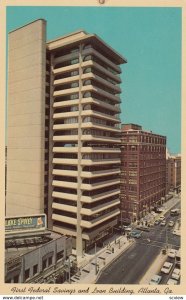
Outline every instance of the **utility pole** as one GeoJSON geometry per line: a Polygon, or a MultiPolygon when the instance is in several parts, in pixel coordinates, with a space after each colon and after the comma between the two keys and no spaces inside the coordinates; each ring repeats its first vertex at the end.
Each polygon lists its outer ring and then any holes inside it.
{"type": "Polygon", "coordinates": [[[95,244],[95,275],[97,275],[97,260],[96,249],[97,251],[96,246],[96,242],[95,244]]]}
{"type": "Polygon", "coordinates": [[[69,283],[71,283],[70,275],[71,277],[70,272],[70,257],[69,257],[68,261],[68,265],[69,279],[69,283]]]}

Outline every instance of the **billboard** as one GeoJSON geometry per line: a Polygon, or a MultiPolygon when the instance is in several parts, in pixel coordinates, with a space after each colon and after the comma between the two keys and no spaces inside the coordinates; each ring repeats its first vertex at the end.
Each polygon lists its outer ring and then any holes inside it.
{"type": "Polygon", "coordinates": [[[9,217],[5,218],[5,232],[16,231],[22,231],[27,230],[31,231],[32,230],[45,229],[46,227],[46,216],[45,214],[41,214],[39,215],[20,216],[18,217],[9,217]]]}

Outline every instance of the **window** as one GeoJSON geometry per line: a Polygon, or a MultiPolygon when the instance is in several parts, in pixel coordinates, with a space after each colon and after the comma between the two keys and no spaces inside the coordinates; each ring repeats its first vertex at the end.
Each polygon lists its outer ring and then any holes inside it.
{"type": "Polygon", "coordinates": [[[85,98],[91,97],[91,93],[89,92],[85,92],[83,96],[85,98]]]}
{"type": "Polygon", "coordinates": [[[92,56],[90,55],[86,56],[85,56],[83,60],[84,61],[92,60],[92,56]]]}
{"type": "Polygon", "coordinates": [[[25,270],[25,280],[27,280],[29,278],[30,274],[30,269],[26,269],[28,270],[25,270]]]}
{"type": "Polygon", "coordinates": [[[79,71],[77,70],[71,72],[71,76],[75,76],[79,75],[79,71]]]}
{"type": "Polygon", "coordinates": [[[47,259],[44,259],[42,263],[42,270],[46,269],[47,265],[47,259]]]}
{"type": "Polygon", "coordinates": [[[50,256],[48,260],[48,266],[51,266],[52,264],[52,256],[50,256]]]}
{"type": "Polygon", "coordinates": [[[64,124],[68,124],[77,123],[78,121],[79,120],[75,117],[71,117],[73,118],[68,118],[64,120],[64,124]]]}
{"type": "Polygon", "coordinates": [[[61,251],[57,253],[57,261],[64,257],[64,250],[61,250],[61,251]]]}
{"type": "Polygon", "coordinates": [[[77,93],[75,94],[71,94],[70,96],[70,100],[78,99],[79,97],[77,93]]]}
{"type": "Polygon", "coordinates": [[[85,80],[83,84],[84,86],[89,85],[91,85],[91,80],[85,80]]]}
{"type": "Polygon", "coordinates": [[[38,264],[37,264],[33,266],[33,276],[38,273],[38,264]]]}
{"type": "Polygon", "coordinates": [[[71,65],[78,63],[79,63],[79,59],[78,58],[76,59],[71,60],[71,65]]]}
{"type": "Polygon", "coordinates": [[[78,82],[74,82],[72,83],[71,84],[71,88],[75,88],[79,86],[79,83],[78,82]]]}
{"type": "Polygon", "coordinates": [[[70,111],[78,111],[78,106],[72,106],[70,109],[70,111]]]}
{"type": "Polygon", "coordinates": [[[86,73],[90,73],[91,72],[91,68],[90,67],[85,69],[84,69],[83,73],[85,74],[86,73]]]}

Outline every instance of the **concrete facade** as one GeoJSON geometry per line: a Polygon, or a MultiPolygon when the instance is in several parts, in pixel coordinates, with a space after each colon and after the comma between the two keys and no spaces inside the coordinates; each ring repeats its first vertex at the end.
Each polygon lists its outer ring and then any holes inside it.
{"type": "Polygon", "coordinates": [[[119,95],[121,91],[119,85],[121,81],[119,75],[121,71],[119,65],[127,61],[95,35],[89,34],[84,31],[79,31],[69,35],[47,43],[47,51],[50,68],[50,76],[48,80],[50,87],[50,141],[54,140],[49,146],[49,183],[48,208],[49,218],[52,222],[52,229],[60,233],[72,236],[77,255],[81,257],[83,253],[112,233],[114,227],[117,223],[117,218],[119,214],[119,194],[120,150],[119,126],[120,100],[119,95]]]}
{"type": "Polygon", "coordinates": [[[64,273],[66,273],[66,268],[65,263],[69,257],[72,253],[72,239],[55,233],[46,231],[45,236],[39,235],[36,231],[35,236],[32,232],[32,236],[22,234],[22,237],[19,235],[11,237],[6,236],[5,266],[5,282],[8,283],[55,283],[58,277],[65,280],[64,273]],[[14,243],[14,247],[11,247],[12,243],[14,243]]]}
{"type": "Polygon", "coordinates": [[[46,31],[46,25],[44,20],[38,20],[32,23],[10,33],[9,34],[9,48],[8,55],[9,59],[8,68],[8,131],[7,154],[7,184],[6,207],[6,216],[14,216],[18,214],[25,215],[36,213],[42,213],[44,210],[44,175],[45,153],[45,92],[46,54],[46,43],[45,39],[46,31]]]}
{"type": "Polygon", "coordinates": [[[92,247],[110,234],[117,223],[120,201],[119,197],[120,189],[120,121],[119,117],[121,100],[119,96],[121,90],[119,86],[121,80],[119,75],[121,71],[120,64],[127,63],[125,59],[96,35],[81,30],[59,38],[53,41],[45,42],[45,21],[38,20],[11,33],[10,32],[9,49],[9,106],[7,176],[7,215],[16,215],[16,209],[19,208],[19,214],[24,214],[45,212],[48,216],[48,225],[50,229],[68,236],[72,236],[74,245],[78,256],[82,257],[84,251],[92,247]]]}

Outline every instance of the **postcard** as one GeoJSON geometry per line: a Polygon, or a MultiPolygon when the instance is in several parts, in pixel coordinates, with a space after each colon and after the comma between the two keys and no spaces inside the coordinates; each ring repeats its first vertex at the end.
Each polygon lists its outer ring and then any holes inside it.
{"type": "Polygon", "coordinates": [[[35,296],[41,299],[50,295],[86,295],[163,296],[176,299],[185,294],[185,274],[184,201],[185,131],[184,114],[185,110],[184,67],[184,1],[131,1],[97,0],[68,2],[64,0],[17,1],[1,1],[1,94],[1,139],[2,143],[1,152],[1,251],[1,294],[5,300],[7,295],[12,295],[13,299],[35,296]]]}

